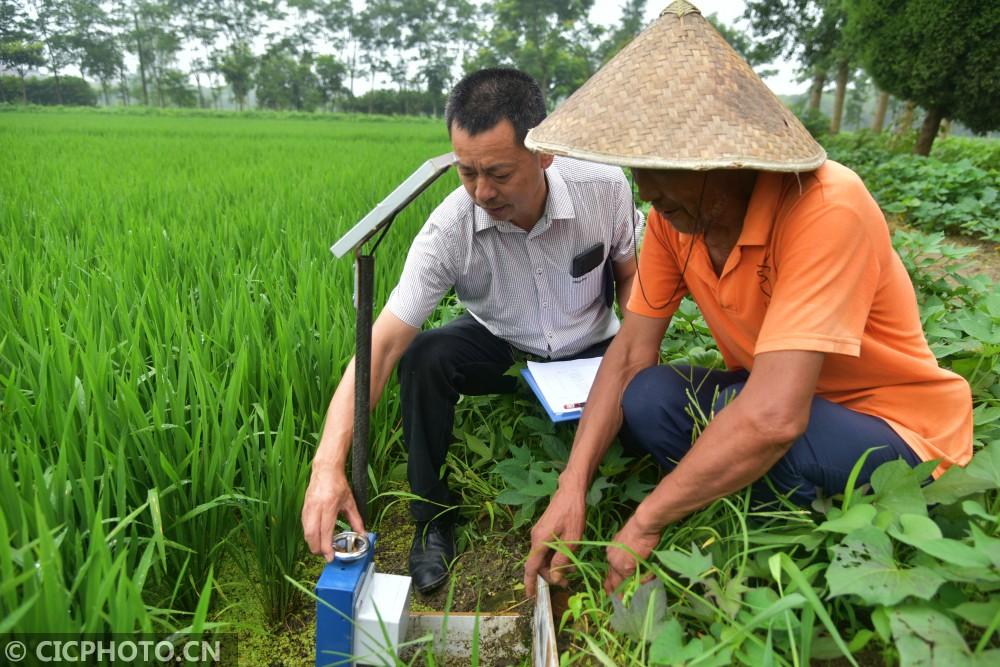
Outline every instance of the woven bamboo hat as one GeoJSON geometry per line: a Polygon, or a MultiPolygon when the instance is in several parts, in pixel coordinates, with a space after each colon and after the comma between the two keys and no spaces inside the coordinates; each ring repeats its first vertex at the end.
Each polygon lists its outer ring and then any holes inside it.
{"type": "Polygon", "coordinates": [[[526,147],[536,151],[626,167],[697,170],[743,168],[785,172],[810,171],[825,162],[826,153],[803,126],[694,6],[684,0],[678,0],[665,9],[657,20],[635,38],[527,136],[526,147]]]}

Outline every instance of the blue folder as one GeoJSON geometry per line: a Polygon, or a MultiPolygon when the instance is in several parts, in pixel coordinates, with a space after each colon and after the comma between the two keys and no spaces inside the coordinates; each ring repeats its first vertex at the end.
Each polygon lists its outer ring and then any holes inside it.
{"type": "Polygon", "coordinates": [[[582,408],[557,414],[552,411],[536,383],[534,378],[528,368],[522,368],[521,373],[545,410],[552,422],[561,422],[574,421],[580,419],[582,412],[582,408]]]}

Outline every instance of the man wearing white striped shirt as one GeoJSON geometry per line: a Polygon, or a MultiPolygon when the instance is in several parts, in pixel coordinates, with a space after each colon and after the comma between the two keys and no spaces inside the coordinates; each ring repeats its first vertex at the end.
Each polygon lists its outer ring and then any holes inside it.
{"type": "MultiPolygon", "coordinates": [[[[445,583],[454,553],[454,507],[447,483],[440,475],[451,439],[455,405],[459,396],[513,392],[517,380],[504,374],[514,362],[515,350],[551,360],[600,356],[620,326],[611,304],[616,293],[620,304],[626,303],[635,269],[634,250],[643,220],[633,205],[631,188],[620,169],[532,153],[524,147],[525,134],[545,117],[544,99],[533,78],[514,69],[491,69],[474,72],[455,85],[445,114],[462,184],[432,214],[410,248],[400,280],[374,325],[372,345],[372,396],[376,401],[397,361],[410,488],[421,500],[410,503],[417,529],[408,562],[415,587],[426,593],[445,583]],[[451,288],[468,311],[445,326],[420,332],[421,326],[451,288]]],[[[344,474],[353,427],[354,371],[352,360],[332,398],[302,512],[304,535],[312,551],[332,559],[331,539],[338,514],[343,513],[355,531],[365,530],[344,474]]]]}

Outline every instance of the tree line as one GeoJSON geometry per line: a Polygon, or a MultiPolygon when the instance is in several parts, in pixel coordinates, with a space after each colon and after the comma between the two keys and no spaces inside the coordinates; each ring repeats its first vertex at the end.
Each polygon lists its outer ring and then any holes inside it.
{"type": "MultiPolygon", "coordinates": [[[[622,0],[620,21],[612,27],[597,26],[587,19],[594,0],[369,0],[357,8],[351,0],[0,0],[0,67],[12,75],[0,89],[1,101],[80,103],[81,83],[66,73],[76,71],[97,85],[105,104],[218,107],[229,103],[242,110],[252,101],[260,108],[439,115],[456,71],[495,65],[514,65],[536,76],[551,106],[571,93],[643,28],[647,0],[622,0]],[[48,73],[46,81],[31,81],[29,73],[48,73]],[[363,80],[367,93],[355,95],[363,80]]],[[[836,133],[851,110],[849,82],[857,95],[871,81],[879,88],[872,127],[881,131],[891,95],[905,103],[904,115],[926,109],[916,151],[926,154],[943,121],[953,118],[979,133],[998,127],[1000,3],[988,0],[942,3],[938,0],[747,0],[742,20],[748,32],[710,18],[728,41],[763,75],[774,60],[794,61],[802,78],[812,82],[804,117],[817,117],[824,91],[833,82],[834,100],[827,130],[836,133]]]]}
{"type": "Polygon", "coordinates": [[[993,0],[963,0],[959,2],[940,2],[936,0],[748,0],[743,17],[750,25],[754,38],[750,47],[753,58],[767,62],[780,58],[796,60],[800,73],[811,81],[808,110],[818,110],[823,90],[831,79],[836,85],[829,132],[836,133],[840,129],[849,80],[870,78],[878,88],[872,129],[882,131],[891,94],[904,102],[904,123],[910,123],[918,106],[925,110],[914,151],[927,156],[943,122],[957,120],[974,132],[984,133],[1000,126],[1000,4],[993,0]]]}

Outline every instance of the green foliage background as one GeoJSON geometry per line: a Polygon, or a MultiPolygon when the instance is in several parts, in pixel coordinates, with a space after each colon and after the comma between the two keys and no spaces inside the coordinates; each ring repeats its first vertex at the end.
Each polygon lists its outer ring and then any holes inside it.
{"type": "MultiPolygon", "coordinates": [[[[77,106],[95,106],[97,102],[97,95],[88,83],[80,77],[62,76],[59,83],[61,89],[63,104],[77,106]]],[[[48,105],[59,105],[54,78],[38,78],[32,77],[27,79],[24,84],[24,93],[29,104],[48,105]]],[[[20,102],[22,98],[22,82],[17,76],[0,76],[0,102],[20,102]]]]}
{"type": "Polygon", "coordinates": [[[1000,61],[997,57],[996,31],[1000,23],[1000,6],[990,0],[969,0],[958,3],[940,2],[936,0],[850,0],[846,5],[850,17],[846,34],[855,41],[858,57],[879,87],[903,99],[912,100],[924,108],[940,110],[945,117],[957,119],[974,131],[985,132],[1000,125],[1000,107],[996,104],[997,82],[1000,75],[1000,61]]]}
{"type": "Polygon", "coordinates": [[[1000,140],[950,137],[937,140],[931,157],[914,156],[910,151],[915,137],[911,134],[901,135],[861,132],[821,137],[830,157],[851,167],[861,176],[885,212],[903,218],[907,223],[926,231],[945,231],[1000,243],[1000,140]]]}

